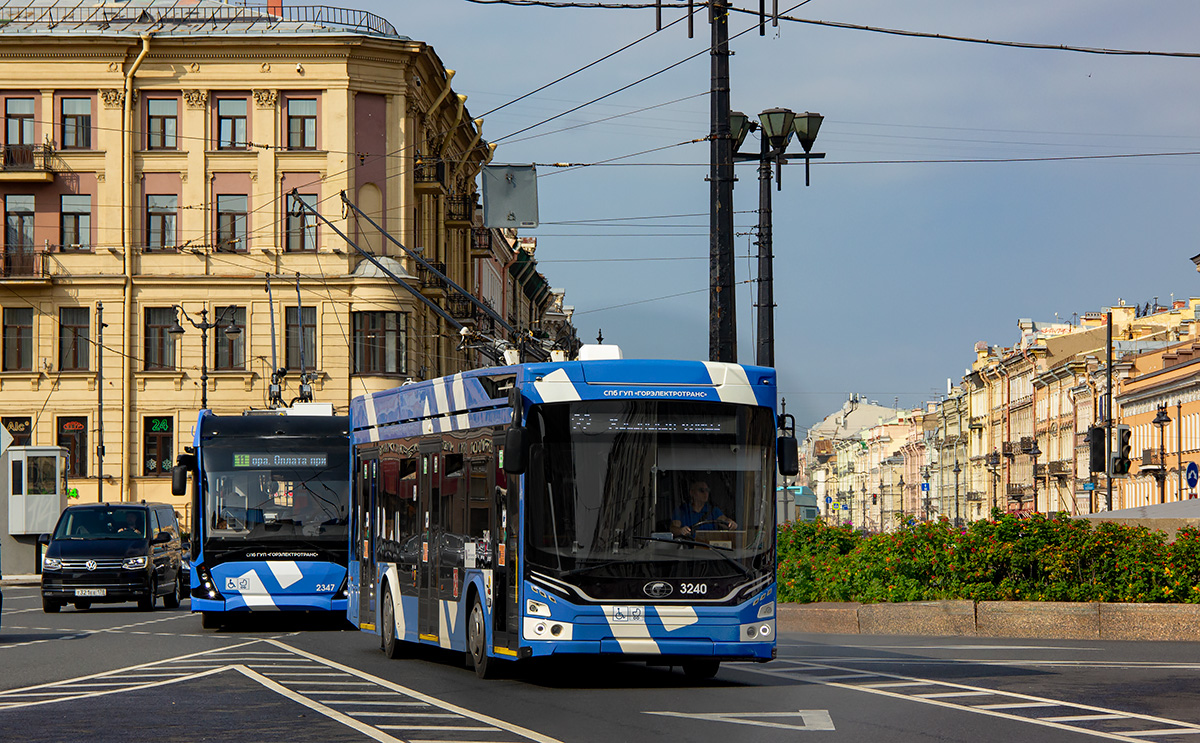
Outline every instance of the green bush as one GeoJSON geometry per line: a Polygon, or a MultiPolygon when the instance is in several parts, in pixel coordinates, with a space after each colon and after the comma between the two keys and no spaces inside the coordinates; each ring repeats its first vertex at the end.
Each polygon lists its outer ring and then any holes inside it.
{"type": "Polygon", "coordinates": [[[1024,519],[994,511],[992,520],[972,522],[966,529],[954,528],[948,520],[904,525],[892,533],[868,535],[845,526],[792,522],[779,527],[778,574],[780,602],[853,601],[865,603],[952,599],[993,600],[1139,602],[1200,602],[1200,530],[1183,528],[1169,545],[1163,532],[1111,523],[1093,524],[1061,514],[1035,514],[1024,519]]]}

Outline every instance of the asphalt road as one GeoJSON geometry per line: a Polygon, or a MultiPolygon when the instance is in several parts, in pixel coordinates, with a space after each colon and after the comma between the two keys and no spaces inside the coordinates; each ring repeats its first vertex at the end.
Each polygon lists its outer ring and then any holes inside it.
{"type": "Polygon", "coordinates": [[[1026,741],[1200,741],[1200,643],[1136,643],[875,636],[783,635],[778,660],[767,665],[725,664],[714,681],[692,682],[677,669],[565,660],[517,667],[500,680],[479,681],[456,654],[422,649],[402,661],[384,659],[374,638],[334,623],[313,630],[298,619],[278,616],[208,632],[185,609],[139,612],[133,604],[43,615],[36,587],[7,587],[0,636],[0,739],[31,741],[319,741],[584,742],[651,741],[855,741],[967,741],[971,743],[1026,741]]]}

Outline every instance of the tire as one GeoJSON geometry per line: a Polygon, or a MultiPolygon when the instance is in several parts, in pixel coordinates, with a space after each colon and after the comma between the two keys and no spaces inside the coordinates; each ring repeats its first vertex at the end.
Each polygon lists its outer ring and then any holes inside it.
{"type": "Polygon", "coordinates": [[[63,606],[62,602],[51,599],[43,598],[43,609],[44,613],[57,613],[63,606]]]}
{"type": "Polygon", "coordinates": [[[152,579],[149,587],[147,595],[139,598],[137,602],[139,610],[144,611],[154,611],[157,598],[156,592],[157,587],[152,579]]]}
{"type": "Polygon", "coordinates": [[[494,658],[489,657],[487,653],[487,634],[483,609],[480,600],[476,597],[469,616],[467,631],[468,658],[478,677],[482,679],[489,679],[498,677],[500,661],[494,658]]]}
{"type": "Polygon", "coordinates": [[[201,613],[201,623],[203,629],[208,629],[217,630],[221,628],[221,615],[217,612],[205,611],[201,613]]]}
{"type": "Polygon", "coordinates": [[[88,601],[75,601],[74,604],[75,609],[79,611],[84,611],[90,608],[92,602],[88,601]]]}
{"type": "Polygon", "coordinates": [[[689,678],[699,680],[705,680],[713,678],[717,673],[721,662],[717,660],[701,659],[694,659],[683,662],[682,667],[684,672],[689,678]]]}
{"type": "Polygon", "coordinates": [[[184,588],[182,574],[179,574],[176,579],[174,592],[163,597],[163,606],[169,609],[178,609],[184,597],[184,588]]]}
{"type": "Polygon", "coordinates": [[[380,601],[381,643],[381,649],[387,658],[396,659],[401,657],[400,642],[396,635],[395,614],[390,587],[385,585],[380,601]]]}

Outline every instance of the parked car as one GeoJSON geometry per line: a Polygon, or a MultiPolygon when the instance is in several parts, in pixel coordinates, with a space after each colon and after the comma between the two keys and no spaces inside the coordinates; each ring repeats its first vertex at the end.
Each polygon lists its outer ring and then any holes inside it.
{"type": "Polygon", "coordinates": [[[68,506],[62,513],[53,533],[40,535],[39,542],[46,545],[42,562],[42,592],[43,610],[48,613],[58,612],[67,602],[79,610],[85,610],[95,603],[114,603],[136,601],[141,610],[152,610],[160,595],[167,608],[177,608],[187,591],[179,524],[170,504],[142,503],[105,503],[68,506]]]}

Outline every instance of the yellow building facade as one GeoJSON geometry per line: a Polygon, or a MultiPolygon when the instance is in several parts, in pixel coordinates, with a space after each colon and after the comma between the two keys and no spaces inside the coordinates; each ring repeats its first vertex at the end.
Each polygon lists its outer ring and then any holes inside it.
{"type": "Polygon", "coordinates": [[[476,176],[493,152],[431,47],[402,36],[385,21],[364,12],[314,8],[247,8],[202,1],[190,5],[142,1],[114,5],[45,4],[0,24],[0,108],[5,116],[0,192],[5,222],[0,290],[3,324],[0,418],[19,443],[66,446],[72,459],[70,481],[82,500],[166,500],[187,516],[186,500],[170,496],[169,468],[187,444],[204,395],[211,410],[231,414],[272,405],[272,375],[284,404],[301,396],[302,371],[315,399],[345,413],[352,396],[474,367],[480,359],[461,339],[458,324],[495,323],[428,268],[434,268],[527,332],[548,308],[561,315],[563,297],[549,291],[514,237],[478,227],[476,176]],[[423,255],[422,266],[386,236],[423,255]],[[506,274],[516,264],[525,272],[518,280],[506,274]],[[352,244],[370,252],[378,262],[365,260],[352,244]],[[487,295],[480,276],[492,277],[487,295]]]}

